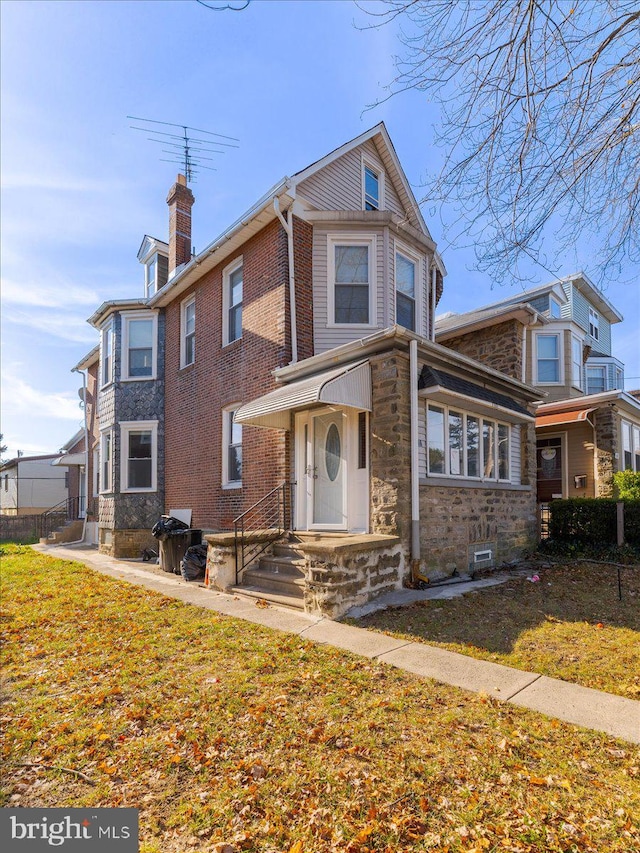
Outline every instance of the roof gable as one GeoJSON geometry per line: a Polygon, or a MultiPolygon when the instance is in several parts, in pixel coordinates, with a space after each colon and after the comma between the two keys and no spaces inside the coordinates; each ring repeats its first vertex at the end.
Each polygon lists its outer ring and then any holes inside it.
{"type": "Polygon", "coordinates": [[[331,173],[335,173],[333,183],[339,186],[342,197],[349,200],[337,209],[362,209],[360,182],[363,161],[369,160],[383,169],[386,183],[385,194],[391,207],[399,207],[395,212],[403,214],[411,224],[432,239],[419,207],[384,124],[380,123],[336,149],[292,176],[292,183],[300,194],[322,192],[322,177],[326,179],[326,191],[331,189],[332,180],[331,173]],[[345,188],[345,177],[351,185],[345,188]]]}

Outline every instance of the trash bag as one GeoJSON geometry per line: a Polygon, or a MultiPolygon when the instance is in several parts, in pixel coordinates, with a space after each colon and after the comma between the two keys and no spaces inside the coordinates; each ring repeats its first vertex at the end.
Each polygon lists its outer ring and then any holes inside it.
{"type": "Polygon", "coordinates": [[[151,531],[153,536],[160,541],[165,541],[171,535],[189,529],[189,526],[184,522],[172,516],[162,515],[153,527],[151,531]]]}
{"type": "Polygon", "coordinates": [[[197,580],[205,576],[207,552],[207,544],[199,544],[188,547],[183,559],[180,563],[180,573],[185,581],[190,581],[197,580]]]}

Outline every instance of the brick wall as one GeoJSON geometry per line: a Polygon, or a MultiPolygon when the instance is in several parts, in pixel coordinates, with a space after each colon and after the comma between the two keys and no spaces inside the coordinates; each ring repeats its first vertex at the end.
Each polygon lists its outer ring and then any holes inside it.
{"type": "Polygon", "coordinates": [[[298,360],[302,360],[314,355],[313,312],[313,286],[312,267],[313,229],[312,225],[294,216],[294,261],[296,288],[296,313],[298,360]]]}
{"type": "Polygon", "coordinates": [[[466,334],[443,342],[443,345],[518,380],[522,380],[522,324],[514,319],[500,324],[466,334]]]}
{"type": "Polygon", "coordinates": [[[289,434],[281,431],[243,427],[243,489],[222,489],[222,411],[225,406],[246,402],[275,388],[272,370],[289,363],[291,356],[287,332],[288,272],[286,235],[279,222],[273,222],[248,241],[234,257],[243,256],[243,338],[222,347],[222,271],[235,259],[231,257],[202,277],[194,288],[169,305],[166,310],[165,408],[165,459],[166,481],[165,509],[187,507],[193,510],[192,526],[209,530],[223,530],[232,528],[233,518],[289,476],[289,434]],[[180,303],[195,293],[196,302],[195,363],[180,370],[180,303]]]}

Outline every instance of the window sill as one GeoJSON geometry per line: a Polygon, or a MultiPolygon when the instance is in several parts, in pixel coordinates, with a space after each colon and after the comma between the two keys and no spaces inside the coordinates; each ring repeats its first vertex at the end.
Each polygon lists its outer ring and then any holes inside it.
{"type": "Polygon", "coordinates": [[[223,483],[221,487],[224,490],[242,490],[242,481],[235,481],[228,483],[223,483]]]}
{"type": "Polygon", "coordinates": [[[136,377],[121,377],[121,382],[125,383],[133,382],[154,381],[158,378],[154,375],[150,376],[136,377]]]}
{"type": "Polygon", "coordinates": [[[120,492],[122,494],[150,494],[157,493],[157,487],[150,487],[152,488],[125,489],[121,489],[120,492]]]}
{"type": "Polygon", "coordinates": [[[231,341],[223,341],[222,346],[223,349],[229,347],[233,346],[234,344],[238,344],[242,342],[243,338],[241,337],[231,341]]]}
{"type": "Polygon", "coordinates": [[[504,481],[477,480],[458,477],[420,477],[419,482],[420,486],[452,487],[461,488],[486,489],[512,491],[531,491],[531,485],[526,485],[514,484],[504,481]]]}
{"type": "Polygon", "coordinates": [[[179,368],[179,372],[183,372],[195,368],[195,360],[189,364],[181,365],[179,368]]]}

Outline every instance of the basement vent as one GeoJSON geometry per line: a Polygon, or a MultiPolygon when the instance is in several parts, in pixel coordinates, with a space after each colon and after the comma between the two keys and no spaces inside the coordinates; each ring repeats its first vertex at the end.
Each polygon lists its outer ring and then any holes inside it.
{"type": "Polygon", "coordinates": [[[482,562],[491,561],[493,556],[491,550],[485,550],[481,551],[474,552],[474,563],[476,564],[482,562]]]}

